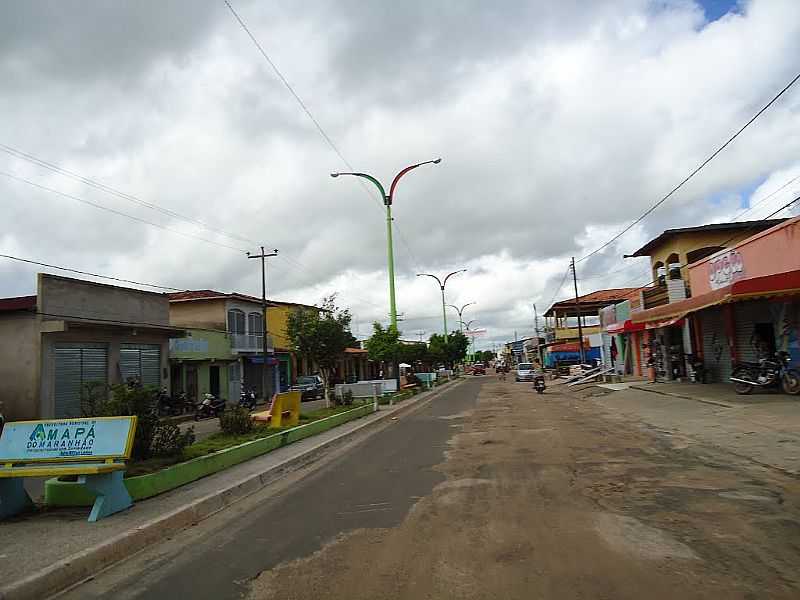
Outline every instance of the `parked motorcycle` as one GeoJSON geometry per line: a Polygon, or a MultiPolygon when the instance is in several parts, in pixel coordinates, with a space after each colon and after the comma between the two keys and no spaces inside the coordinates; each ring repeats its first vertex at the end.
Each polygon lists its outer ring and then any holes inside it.
{"type": "Polygon", "coordinates": [[[172,398],[169,394],[166,388],[160,390],[157,396],[157,408],[159,416],[176,416],[182,414],[183,408],[178,399],[172,398]]]}
{"type": "Polygon", "coordinates": [[[244,407],[251,411],[256,408],[256,394],[254,388],[248,391],[243,388],[240,393],[239,406],[244,407]]]}
{"type": "Polygon", "coordinates": [[[543,394],[546,387],[545,382],[545,378],[543,374],[537,374],[534,376],[533,385],[534,389],[540,394],[543,394]]]}
{"type": "Polygon", "coordinates": [[[223,398],[218,399],[213,394],[207,393],[203,395],[203,399],[199,404],[196,409],[194,417],[195,421],[199,421],[202,418],[218,417],[225,409],[226,402],[223,398]]]}
{"type": "Polygon", "coordinates": [[[707,372],[703,361],[698,355],[690,354],[686,357],[692,369],[692,380],[696,382],[706,384],[707,372]]]}
{"type": "Polygon", "coordinates": [[[789,367],[791,359],[788,353],[782,351],[777,353],[771,358],[764,358],[757,363],[747,362],[738,364],[734,370],[730,379],[734,384],[735,393],[746,395],[752,393],[756,387],[763,388],[771,387],[782,388],[785,393],[793,395],[800,395],[800,371],[789,367]]]}
{"type": "Polygon", "coordinates": [[[189,398],[186,392],[181,392],[175,400],[176,405],[181,413],[178,414],[190,413],[195,411],[196,407],[195,403],[189,398]]]}

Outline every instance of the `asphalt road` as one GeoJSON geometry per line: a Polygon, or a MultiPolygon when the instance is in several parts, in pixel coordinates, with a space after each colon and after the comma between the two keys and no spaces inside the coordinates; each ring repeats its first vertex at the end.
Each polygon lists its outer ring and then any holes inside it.
{"type": "MultiPolygon", "coordinates": [[[[361,441],[356,441],[303,472],[294,473],[193,528],[138,555],[68,594],[67,598],[246,598],[250,600],[489,600],[528,600],[532,598],[633,600],[800,599],[800,546],[800,482],[798,478],[719,445],[650,424],[654,394],[643,392],[616,400],[608,390],[591,389],[585,396],[551,383],[544,395],[536,394],[527,383],[502,382],[490,376],[471,379],[361,441]],[[624,400],[624,412],[609,407],[624,400]]],[[[677,412],[663,396],[664,412],[677,412]]]]}
{"type": "Polygon", "coordinates": [[[282,563],[310,555],[341,535],[359,528],[385,528],[399,525],[416,501],[428,494],[445,477],[432,468],[442,462],[447,443],[455,431],[449,417],[474,407],[483,378],[468,381],[438,396],[429,404],[399,419],[366,440],[348,449],[324,465],[312,466],[308,472],[286,480],[282,489],[267,488],[203,523],[125,562],[62,596],[69,599],[104,598],[113,597],[117,599],[180,597],[221,600],[239,598],[248,591],[248,584],[262,572],[282,563]]]}

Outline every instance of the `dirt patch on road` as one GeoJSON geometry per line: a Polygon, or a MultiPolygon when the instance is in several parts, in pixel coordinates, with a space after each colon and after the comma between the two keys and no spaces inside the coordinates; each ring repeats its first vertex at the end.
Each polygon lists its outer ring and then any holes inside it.
{"type": "Polygon", "coordinates": [[[385,530],[361,530],[333,541],[313,555],[261,574],[252,584],[251,598],[373,600],[377,599],[580,598],[635,599],[710,598],[800,598],[797,566],[800,562],[800,486],[797,481],[712,449],[684,446],[619,419],[609,420],[591,402],[577,401],[553,391],[538,397],[525,386],[486,380],[476,409],[462,415],[439,470],[447,479],[418,501],[400,526],[385,530]]]}

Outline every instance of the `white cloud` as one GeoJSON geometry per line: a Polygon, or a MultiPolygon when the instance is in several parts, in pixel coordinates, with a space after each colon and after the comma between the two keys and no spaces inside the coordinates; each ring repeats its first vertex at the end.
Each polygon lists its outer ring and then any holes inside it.
{"type": "MultiPolygon", "coordinates": [[[[395,207],[398,306],[406,333],[440,331],[440,300],[435,286],[414,273],[470,269],[447,285],[452,303],[479,302],[467,312],[489,332],[480,345],[505,340],[532,327],[531,303],[544,310],[572,255],[580,257],[599,246],[675,185],[791,78],[800,49],[800,4],[791,0],[755,0],[712,24],[704,23],[702,10],[690,1],[459,3],[455,4],[332,2],[322,0],[297,6],[233,3],[351,164],[388,181],[405,164],[442,156],[443,164],[411,172],[399,185],[395,207]]],[[[0,122],[0,141],[250,240],[236,241],[103,193],[0,152],[0,169],[169,227],[244,250],[263,244],[281,249],[281,257],[270,262],[269,287],[273,296],[312,303],[334,290],[353,310],[363,335],[372,320],[386,320],[385,221],[380,203],[353,178],[332,180],[327,174],[344,167],[229,14],[216,5],[141,3],[134,8],[88,3],[80,14],[59,12],[58,3],[0,7],[1,50],[0,76],[5,82],[0,111],[15,118],[0,122]],[[139,23],[139,29],[95,27],[99,23],[139,23]]],[[[256,265],[239,252],[165,232],[0,177],[0,251],[128,278],[179,287],[261,291],[256,265]]],[[[800,172],[800,92],[792,90],[662,208],[602,253],[578,265],[581,291],[645,282],[647,266],[627,266],[622,257],[665,228],[732,218],[749,189],[753,205],[800,172]]],[[[0,263],[0,295],[32,292],[35,268],[4,261],[0,263]]],[[[793,184],[752,212],[761,218],[799,187],[793,184]]]]}

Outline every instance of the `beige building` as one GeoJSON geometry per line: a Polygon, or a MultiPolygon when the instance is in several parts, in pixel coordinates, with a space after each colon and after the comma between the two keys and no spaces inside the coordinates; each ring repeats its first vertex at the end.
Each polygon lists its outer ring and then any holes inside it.
{"type": "Polygon", "coordinates": [[[770,219],[772,220],[719,223],[666,230],[633,253],[624,257],[650,257],[653,285],[642,290],[641,304],[644,309],[682,300],[692,295],[688,280],[688,266],[740,241],[783,222],[786,219],[770,219]]]}
{"type": "Polygon", "coordinates": [[[40,273],[37,278],[37,295],[0,299],[0,399],[6,420],[79,417],[82,391],[87,383],[116,384],[135,378],[145,385],[169,387],[169,339],[184,336],[184,330],[169,326],[169,298],[164,294],[119,287],[40,273]]]}

